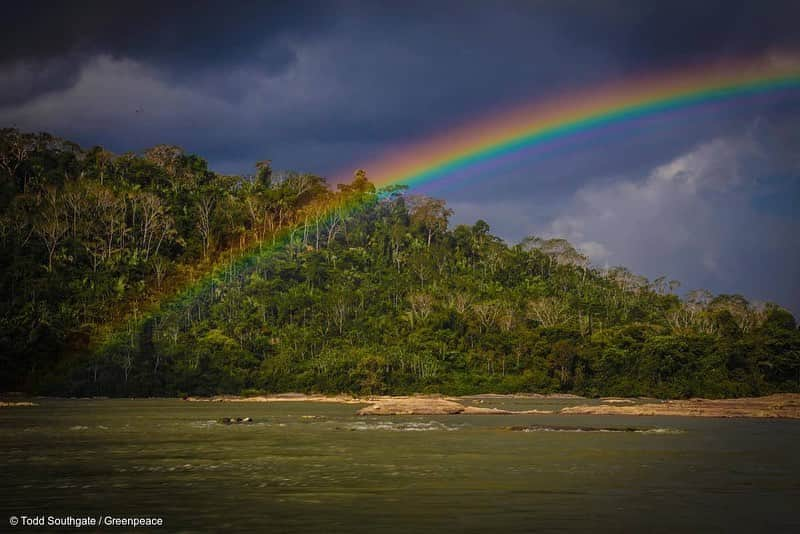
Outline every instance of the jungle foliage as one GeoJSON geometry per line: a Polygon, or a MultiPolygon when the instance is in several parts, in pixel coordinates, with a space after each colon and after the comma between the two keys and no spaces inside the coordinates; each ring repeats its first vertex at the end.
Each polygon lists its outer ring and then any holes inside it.
{"type": "Polygon", "coordinates": [[[443,201],[412,195],[400,188],[376,191],[363,171],[332,190],[322,177],[291,172],[273,173],[269,160],[257,163],[255,176],[227,176],[211,172],[204,160],[173,146],[159,145],[141,154],[115,155],[100,147],[86,149],[46,134],[25,134],[8,128],[0,132],[0,389],[78,395],[158,395],[298,391],[373,393],[573,392],[587,395],[738,396],[800,390],[800,332],[791,314],[774,304],[754,304],[737,295],[715,295],[699,289],[679,299],[676,283],[663,278],[650,281],[623,268],[597,269],[565,240],[531,237],[512,247],[492,235],[486,222],[450,227],[451,212],[443,201]],[[183,288],[196,288],[187,298],[183,288]]]}

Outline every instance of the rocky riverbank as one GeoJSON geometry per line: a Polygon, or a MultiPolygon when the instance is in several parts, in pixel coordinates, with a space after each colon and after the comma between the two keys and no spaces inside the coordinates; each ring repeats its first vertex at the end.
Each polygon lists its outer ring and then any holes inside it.
{"type": "Polygon", "coordinates": [[[706,399],[698,398],[682,400],[671,400],[630,405],[606,404],[566,407],[560,410],[559,414],[572,415],[617,415],[662,416],[717,417],[728,417],[788,418],[800,419],[800,394],[776,394],[763,397],[731,399],[706,399]]]}
{"type": "Polygon", "coordinates": [[[516,411],[468,405],[462,402],[483,399],[526,398],[540,398],[572,399],[581,398],[573,395],[559,395],[549,396],[536,394],[471,396],[467,397],[446,397],[437,395],[389,396],[373,396],[361,398],[342,395],[329,396],[289,393],[285,394],[263,395],[246,397],[227,395],[208,397],[187,397],[183,400],[190,402],[264,403],[281,402],[319,402],[369,405],[357,411],[359,415],[449,415],[462,414],[485,415],[530,414],[554,413],[550,411],[533,410],[516,411]]]}
{"type": "MultiPolygon", "coordinates": [[[[495,408],[466,405],[461,402],[462,398],[449,398],[434,396],[408,396],[404,397],[378,397],[368,399],[370,405],[359,410],[358,415],[454,415],[458,414],[481,415],[537,414],[552,413],[548,411],[533,410],[515,411],[495,408]]],[[[474,400],[477,397],[469,397],[474,400]]]]}
{"type": "Polygon", "coordinates": [[[447,397],[438,395],[388,396],[372,396],[362,398],[344,395],[327,396],[290,393],[247,397],[231,396],[201,397],[188,397],[183,400],[194,402],[320,402],[368,405],[358,410],[358,415],[501,415],[524,414],[580,415],[690,416],[695,417],[748,417],[800,419],[800,394],[777,394],[763,397],[730,399],[695,399],[659,401],[655,399],[628,398],[602,398],[598,404],[580,404],[552,410],[511,410],[473,405],[484,400],[519,399],[539,399],[580,401],[584,398],[573,395],[549,395],[527,394],[503,395],[491,394],[460,397],[447,397]]]}
{"type": "Polygon", "coordinates": [[[250,396],[222,395],[207,397],[188,396],[183,398],[184,401],[193,402],[237,402],[244,403],[295,402],[319,402],[332,403],[355,404],[367,402],[356,397],[345,395],[325,395],[294,393],[285,393],[281,394],[277,394],[250,396]]]}

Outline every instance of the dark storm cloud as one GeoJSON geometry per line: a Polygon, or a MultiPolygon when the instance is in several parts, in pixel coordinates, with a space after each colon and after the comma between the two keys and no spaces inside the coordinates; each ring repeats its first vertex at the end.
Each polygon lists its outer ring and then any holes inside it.
{"type": "MultiPolygon", "coordinates": [[[[106,53],[181,67],[188,61],[188,66],[212,63],[252,54],[254,48],[266,42],[299,30],[309,33],[324,27],[331,13],[325,2],[283,1],[261,2],[196,0],[183,1],[142,0],[134,2],[111,2],[96,0],[80,2],[16,2],[5,14],[10,23],[1,37],[0,61],[19,60],[40,60],[71,53],[106,53]]],[[[286,58],[267,53],[265,57],[279,64],[286,63],[286,58]]]]}
{"type": "MultiPolygon", "coordinates": [[[[558,70],[560,61],[541,62],[541,48],[555,45],[552,53],[572,52],[576,57],[560,56],[564,63],[572,63],[571,75],[560,79],[559,84],[578,84],[590,79],[599,52],[623,70],[731,54],[760,52],[772,47],[791,47],[800,44],[800,32],[793,31],[798,8],[795,1],[739,2],[653,2],[629,1],[579,2],[428,2],[420,3],[352,2],[278,2],[160,1],[147,0],[135,2],[13,2],[6,7],[4,32],[0,35],[0,67],[13,74],[0,92],[0,104],[16,104],[45,92],[66,88],[75,82],[79,67],[94,54],[133,59],[161,68],[165,75],[186,82],[212,68],[225,71],[242,64],[256,64],[263,70],[277,75],[296,61],[296,45],[342,28],[337,37],[368,53],[370,44],[386,41],[400,44],[400,51],[447,56],[458,71],[458,62],[468,61],[474,66],[471,89],[463,99],[492,89],[491,82],[496,73],[503,77],[512,66],[521,71],[521,86],[529,92],[526,62],[537,59],[537,80],[547,79],[558,70]]],[[[389,55],[375,73],[390,76],[394,58],[389,55]]],[[[427,83],[428,89],[443,87],[441,101],[448,102],[450,84],[427,83]]],[[[441,83],[441,63],[431,62],[436,67],[423,73],[441,83]]],[[[509,98],[521,97],[512,90],[509,98]]]]}
{"type": "MultiPolygon", "coordinates": [[[[158,143],[173,143],[208,158],[214,170],[250,173],[254,161],[270,157],[277,166],[328,175],[352,169],[408,142],[416,142],[501,110],[642,73],[745,57],[800,54],[800,4],[795,0],[754,1],[622,0],[378,2],[374,1],[266,2],[158,1],[131,2],[18,2],[6,5],[0,43],[0,126],[13,125],[25,130],[45,130],[87,145],[102,144],[116,152],[140,150],[158,143]]],[[[529,233],[565,236],[584,246],[597,262],[624,263],[650,277],[665,274],[682,278],[688,288],[704,285],[721,292],[741,288],[755,298],[770,298],[800,310],[798,255],[799,220],[789,201],[799,190],[784,185],[800,176],[800,100],[798,92],[694,109],[627,123],[620,129],[566,142],[561,148],[511,166],[494,166],[468,184],[429,191],[453,203],[459,223],[486,218],[499,234],[514,241],[529,233]],[[739,173],[747,187],[730,183],[724,191],[705,186],[695,194],[667,170],[682,165],[706,184],[724,178],[716,169],[739,173]],[[746,145],[769,156],[747,156],[738,149],[746,145]]]]}
{"type": "Polygon", "coordinates": [[[3,79],[0,85],[0,107],[21,104],[38,95],[59,90],[74,85],[80,75],[81,59],[73,56],[51,57],[35,61],[18,61],[8,64],[0,64],[3,79]]]}
{"type": "Polygon", "coordinates": [[[309,40],[330,26],[331,9],[329,3],[299,1],[247,2],[243,1],[223,2],[207,0],[181,1],[146,0],[133,2],[92,1],[78,2],[28,1],[10,4],[3,14],[7,22],[0,37],[0,66],[12,66],[18,70],[41,70],[40,76],[29,83],[24,80],[0,92],[0,104],[19,102],[45,92],[68,87],[74,83],[81,64],[97,54],[134,59],[160,68],[167,75],[185,79],[209,69],[220,68],[226,69],[244,62],[256,62],[267,71],[281,73],[295,61],[294,51],[286,40],[296,35],[309,40]],[[51,68],[53,64],[60,65],[60,69],[51,68]]]}
{"type": "MultiPolygon", "coordinates": [[[[70,90],[96,65],[98,55],[137,63],[130,84],[143,85],[142,76],[155,77],[167,87],[123,92],[138,103],[104,97],[108,110],[98,101],[80,115],[66,105],[36,113],[23,111],[10,116],[21,128],[54,129],[83,141],[108,143],[111,136],[117,149],[141,149],[139,140],[169,132],[173,142],[224,161],[258,159],[256,153],[274,146],[347,145],[363,150],[369,144],[376,150],[441,132],[470,118],[537,98],[638,72],[740,53],[749,55],[791,48],[800,41],[800,33],[792,30],[797,2],[643,2],[635,0],[536,2],[281,2],[147,1],[137,2],[15,2],[5,12],[8,23],[0,37],[0,108],[21,107],[36,97],[70,90]],[[76,117],[96,115],[95,126],[124,107],[147,108],[148,118],[134,117],[123,131],[89,131],[76,117]],[[195,98],[175,99],[176,109],[165,110],[159,93],[174,87],[185,88],[195,98]],[[281,88],[264,83],[268,78],[280,79],[281,88]]],[[[319,160],[288,161],[287,165],[328,172],[354,160],[371,156],[344,151],[319,160]]]]}
{"type": "Polygon", "coordinates": [[[681,0],[668,2],[637,2],[639,7],[632,10],[638,14],[631,25],[623,44],[629,52],[630,60],[635,63],[652,62],[659,64],[684,64],[689,57],[699,60],[736,56],[742,54],[752,55],[769,51],[774,48],[785,49],[796,48],[800,43],[800,33],[796,31],[796,21],[800,13],[800,3],[794,0],[737,1],[714,0],[700,1],[681,0]]]}

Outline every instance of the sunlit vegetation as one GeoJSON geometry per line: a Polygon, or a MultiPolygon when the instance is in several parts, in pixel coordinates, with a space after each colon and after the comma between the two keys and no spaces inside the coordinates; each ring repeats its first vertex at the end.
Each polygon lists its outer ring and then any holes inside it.
{"type": "Polygon", "coordinates": [[[737,295],[715,295],[699,289],[679,299],[677,282],[662,278],[650,281],[623,268],[597,269],[567,241],[532,237],[512,247],[492,235],[488,223],[451,227],[451,212],[442,200],[416,196],[401,188],[377,191],[362,170],[350,182],[331,189],[322,177],[291,172],[273,173],[269,161],[258,162],[254,176],[225,176],[210,171],[203,159],[172,146],[157,146],[140,154],[115,155],[99,147],[86,150],[53,136],[3,130],[0,135],[0,388],[83,395],[159,395],[294,391],[373,393],[432,392],[572,392],[591,395],[736,396],[800,390],[800,333],[792,315],[777,305],[752,303],[737,295]],[[214,270],[221,275],[189,301],[165,304],[214,270]],[[237,258],[256,257],[244,268],[237,258]]]}

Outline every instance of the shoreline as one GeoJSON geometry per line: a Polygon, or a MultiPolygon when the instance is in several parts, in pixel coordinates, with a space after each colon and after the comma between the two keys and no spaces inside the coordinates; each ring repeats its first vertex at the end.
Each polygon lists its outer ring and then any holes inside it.
{"type": "MultiPolygon", "coordinates": [[[[254,396],[222,395],[206,397],[188,396],[183,398],[183,402],[214,403],[259,403],[308,402],[362,405],[356,413],[361,416],[408,415],[551,415],[562,416],[585,415],[712,417],[721,418],[769,418],[800,419],[800,393],[783,393],[766,396],[722,399],[711,399],[699,398],[664,400],[642,397],[603,397],[594,399],[571,394],[537,394],[533,393],[499,394],[492,393],[460,396],[449,396],[436,394],[367,396],[361,397],[343,394],[334,395],[291,393],[280,393],[254,396]],[[494,407],[478,406],[485,401],[520,400],[565,400],[578,402],[569,406],[551,409],[538,409],[516,410],[494,407]]],[[[61,397],[24,397],[16,395],[0,395],[0,408],[15,408],[39,406],[37,399],[108,400],[108,397],[69,398],[61,397]]],[[[175,399],[170,397],[143,397],[138,399],[175,399]]]]}
{"type": "Polygon", "coordinates": [[[566,400],[588,401],[593,399],[570,394],[493,394],[458,396],[428,395],[355,397],[343,395],[328,396],[324,395],[282,394],[249,397],[229,396],[201,397],[188,397],[183,400],[190,402],[326,402],[350,404],[368,404],[356,412],[361,416],[379,415],[610,415],[707,417],[730,418],[773,418],[800,419],[800,394],[785,393],[766,396],[725,399],[692,398],[683,400],[662,400],[638,397],[601,397],[598,404],[581,404],[553,410],[513,410],[470,405],[467,401],[517,399],[566,400]]]}
{"type": "Polygon", "coordinates": [[[656,403],[645,403],[636,405],[602,404],[595,406],[577,406],[562,408],[559,413],[565,415],[618,415],[707,417],[730,418],[771,418],[800,419],[800,394],[785,393],[759,397],[750,397],[731,399],[714,399],[694,398],[683,400],[667,400],[656,403]]]}

